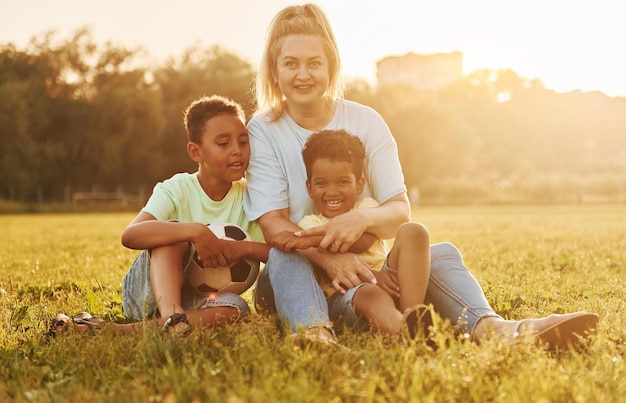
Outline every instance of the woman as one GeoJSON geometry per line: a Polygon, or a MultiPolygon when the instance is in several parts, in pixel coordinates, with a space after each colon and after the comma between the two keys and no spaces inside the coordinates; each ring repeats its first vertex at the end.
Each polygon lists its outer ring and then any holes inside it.
{"type": "MultiPolygon", "coordinates": [[[[367,267],[347,250],[367,231],[383,239],[393,237],[399,225],[410,220],[410,210],[395,141],[383,119],[371,108],[342,99],[341,63],[333,32],[323,11],[314,4],[287,7],[277,14],[269,27],[265,49],[256,82],[257,112],[248,125],[252,151],[248,174],[248,188],[245,200],[245,208],[250,220],[258,219],[268,243],[278,231],[293,231],[300,236],[324,235],[319,249],[313,248],[294,253],[286,253],[273,249],[268,264],[259,281],[256,297],[275,309],[296,333],[301,327],[312,337],[331,342],[334,338],[330,320],[340,316],[348,324],[359,322],[350,303],[361,282],[376,283],[375,278],[367,267]],[[301,155],[302,148],[313,131],[343,129],[359,137],[366,146],[365,187],[362,197],[372,197],[380,203],[379,208],[357,209],[332,219],[327,225],[302,231],[296,224],[305,214],[313,213],[313,206],[305,188],[306,174],[301,155]],[[332,281],[338,297],[326,300],[310,269],[311,264],[323,269],[332,281]]],[[[597,327],[598,315],[582,312],[521,321],[507,321],[497,315],[489,305],[480,286],[466,267],[457,248],[449,242],[431,245],[431,273],[426,299],[442,317],[450,320],[460,332],[467,333],[478,343],[491,335],[510,338],[520,333],[532,333],[540,341],[557,348],[580,340],[575,334],[583,336],[597,327]]]]}

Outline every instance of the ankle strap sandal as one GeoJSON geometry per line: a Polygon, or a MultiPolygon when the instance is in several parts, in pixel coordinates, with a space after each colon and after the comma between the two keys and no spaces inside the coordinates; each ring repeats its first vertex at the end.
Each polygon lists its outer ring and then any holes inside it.
{"type": "Polygon", "coordinates": [[[165,321],[163,325],[163,329],[171,334],[185,335],[191,332],[192,327],[184,313],[174,313],[168,317],[165,321]]]}

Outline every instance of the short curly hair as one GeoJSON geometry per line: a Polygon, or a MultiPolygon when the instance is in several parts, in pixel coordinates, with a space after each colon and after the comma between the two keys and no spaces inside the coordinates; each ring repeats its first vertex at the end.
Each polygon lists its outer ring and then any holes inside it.
{"type": "Polygon", "coordinates": [[[202,137],[204,133],[204,128],[207,121],[217,116],[226,114],[234,115],[240,118],[245,125],[246,120],[245,113],[241,105],[229,98],[217,95],[211,96],[204,96],[192,102],[186,109],[184,113],[184,124],[187,133],[188,141],[198,144],[202,144],[202,137]]]}
{"type": "Polygon", "coordinates": [[[324,130],[313,133],[307,141],[303,149],[302,153],[307,175],[307,180],[311,180],[312,170],[312,166],[317,159],[328,159],[332,161],[340,161],[350,163],[357,179],[362,178],[365,156],[365,148],[361,140],[355,136],[342,129],[340,130],[324,130]]]}

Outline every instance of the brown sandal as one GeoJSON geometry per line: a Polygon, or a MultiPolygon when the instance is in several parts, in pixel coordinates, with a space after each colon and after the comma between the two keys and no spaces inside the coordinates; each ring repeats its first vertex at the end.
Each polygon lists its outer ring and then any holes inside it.
{"type": "Polygon", "coordinates": [[[50,338],[54,338],[65,331],[69,324],[78,325],[83,325],[88,327],[90,333],[94,334],[96,330],[100,330],[105,322],[102,318],[94,317],[87,312],[80,312],[71,318],[64,314],[60,313],[53,318],[47,332],[45,333],[45,337],[50,338]]]}

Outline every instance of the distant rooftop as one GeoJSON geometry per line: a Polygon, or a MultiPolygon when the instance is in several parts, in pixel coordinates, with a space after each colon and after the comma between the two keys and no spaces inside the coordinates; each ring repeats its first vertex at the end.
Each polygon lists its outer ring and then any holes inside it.
{"type": "Polygon", "coordinates": [[[463,53],[459,51],[448,53],[424,54],[418,54],[410,52],[402,56],[391,56],[380,59],[377,63],[377,86],[395,85],[399,84],[410,85],[417,89],[435,89],[459,80],[463,78],[463,53]]]}

